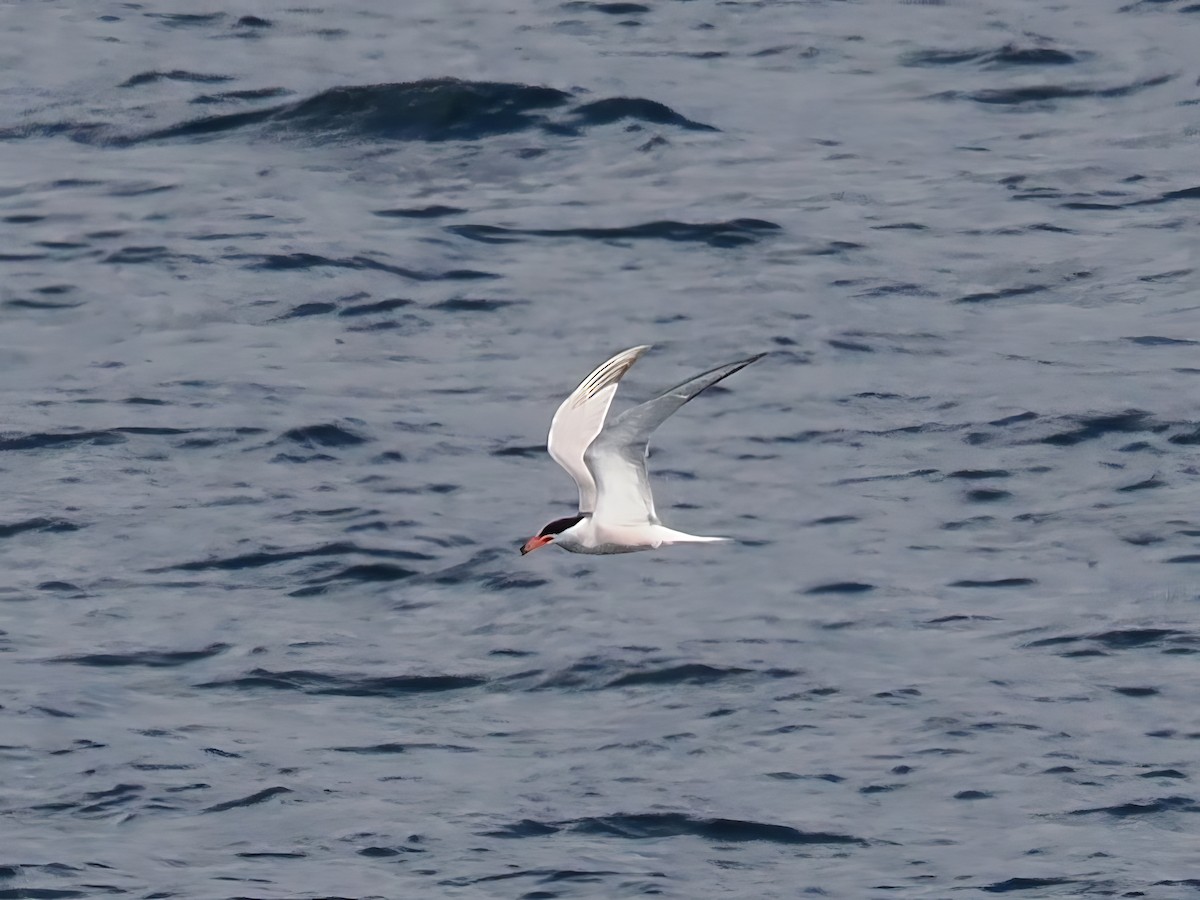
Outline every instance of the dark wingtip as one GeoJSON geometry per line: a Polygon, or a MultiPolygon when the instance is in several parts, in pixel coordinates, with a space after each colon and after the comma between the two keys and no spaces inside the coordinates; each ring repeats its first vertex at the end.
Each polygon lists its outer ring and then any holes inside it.
{"type": "Polygon", "coordinates": [[[745,359],[729,364],[732,368],[726,375],[722,376],[722,379],[731,375],[768,355],[770,351],[764,351],[745,359]]]}

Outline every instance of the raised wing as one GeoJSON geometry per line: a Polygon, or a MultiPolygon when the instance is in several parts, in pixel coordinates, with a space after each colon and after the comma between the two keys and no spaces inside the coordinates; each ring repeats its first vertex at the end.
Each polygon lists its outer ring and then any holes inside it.
{"type": "Polygon", "coordinates": [[[553,417],[549,433],[547,447],[552,458],[569,473],[576,483],[579,491],[579,513],[590,513],[595,510],[597,493],[595,481],[584,460],[585,452],[602,429],[619,381],[650,345],[643,345],[626,350],[611,358],[596,369],[564,400],[553,417]]]}
{"type": "Polygon", "coordinates": [[[584,458],[599,490],[593,518],[595,522],[615,525],[659,524],[645,466],[649,439],[654,430],[684,404],[706,389],[766,355],[762,353],[746,359],[717,367],[680,384],[649,401],[626,411],[609,424],[591,444],[584,458]]]}

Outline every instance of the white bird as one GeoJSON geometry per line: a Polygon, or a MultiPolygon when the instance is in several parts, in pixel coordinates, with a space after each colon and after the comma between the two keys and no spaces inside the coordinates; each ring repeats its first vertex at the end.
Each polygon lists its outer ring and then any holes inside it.
{"type": "Polygon", "coordinates": [[[645,464],[651,432],[684,404],[709,387],[761,358],[765,353],[714,368],[660,394],[656,398],[628,410],[606,425],[606,417],[620,380],[650,345],[643,345],[619,353],[594,370],[562,403],[552,419],[547,445],[550,456],[574,478],[579,492],[578,515],[553,520],[521,547],[522,555],[552,543],[576,554],[614,554],[653,549],[669,544],[728,542],[730,538],[692,535],[663,526],[656,513],[645,464]]]}

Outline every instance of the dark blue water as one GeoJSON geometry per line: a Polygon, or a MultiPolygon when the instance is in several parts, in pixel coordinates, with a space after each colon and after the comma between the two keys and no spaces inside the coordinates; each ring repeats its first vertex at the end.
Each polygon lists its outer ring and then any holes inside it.
{"type": "Polygon", "coordinates": [[[1196,893],[1200,510],[1200,277],[1197,270],[1200,7],[1185,0],[1042,3],[407,2],[329,6],[24,3],[2,13],[0,111],[0,898],[611,897],[1186,897],[1196,893]],[[772,355],[686,407],[660,431],[650,463],[667,524],[741,542],[600,559],[515,549],[549,519],[573,512],[574,487],[541,448],[553,407],[599,361],[640,342],[657,345],[626,378],[617,408],[717,364],[768,349],[772,355]]]}

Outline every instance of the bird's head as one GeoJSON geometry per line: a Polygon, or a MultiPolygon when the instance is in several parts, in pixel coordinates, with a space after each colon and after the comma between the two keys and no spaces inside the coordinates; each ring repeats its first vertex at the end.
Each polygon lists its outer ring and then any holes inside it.
{"type": "Polygon", "coordinates": [[[522,547],[520,551],[522,555],[552,543],[560,533],[574,526],[588,516],[581,514],[557,519],[549,523],[535,536],[529,539],[522,547]]]}

